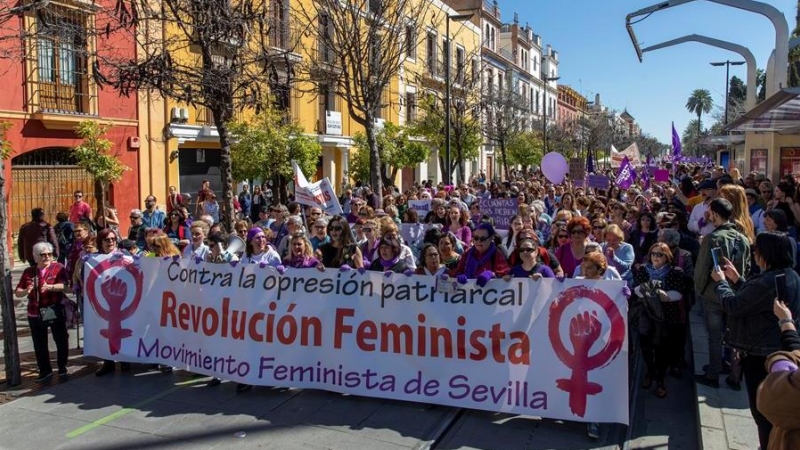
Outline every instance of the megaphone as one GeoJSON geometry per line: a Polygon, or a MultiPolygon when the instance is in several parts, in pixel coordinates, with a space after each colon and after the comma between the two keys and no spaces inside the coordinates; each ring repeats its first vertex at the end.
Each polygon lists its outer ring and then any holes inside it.
{"type": "MultiPolygon", "coordinates": [[[[224,261],[229,262],[239,253],[245,252],[246,245],[245,241],[241,238],[234,234],[229,234],[227,244],[225,249],[220,248],[220,252],[224,261]]],[[[221,246],[221,242],[219,245],[221,246]]]]}

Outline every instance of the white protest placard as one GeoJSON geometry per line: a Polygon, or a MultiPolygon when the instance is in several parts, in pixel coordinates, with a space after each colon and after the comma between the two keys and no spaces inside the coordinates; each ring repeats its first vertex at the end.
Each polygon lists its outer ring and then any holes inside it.
{"type": "Polygon", "coordinates": [[[326,213],[332,215],[338,215],[342,214],[342,209],[334,190],[330,181],[327,177],[317,182],[308,184],[304,189],[295,185],[295,199],[298,203],[310,206],[318,206],[326,213]]]}
{"type": "Polygon", "coordinates": [[[246,384],[319,389],[350,394],[571,420],[628,423],[627,304],[622,281],[495,279],[482,288],[471,281],[448,292],[437,292],[435,277],[334,270],[288,269],[283,273],[256,265],[207,264],[193,261],[143,257],[137,261],[118,255],[100,255],[85,262],[85,354],[120,361],[163,364],[246,384]]]}
{"type": "Polygon", "coordinates": [[[416,211],[421,219],[424,219],[427,214],[431,209],[431,199],[425,200],[408,200],[408,207],[416,211]]]}

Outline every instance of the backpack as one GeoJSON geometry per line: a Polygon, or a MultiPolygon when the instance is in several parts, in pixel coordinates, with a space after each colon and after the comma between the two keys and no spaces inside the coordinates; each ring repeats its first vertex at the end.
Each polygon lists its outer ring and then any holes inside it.
{"type": "Polygon", "coordinates": [[[58,244],[60,250],[68,249],[72,242],[66,235],[65,231],[66,223],[62,222],[57,224],[54,228],[56,235],[58,244]]]}

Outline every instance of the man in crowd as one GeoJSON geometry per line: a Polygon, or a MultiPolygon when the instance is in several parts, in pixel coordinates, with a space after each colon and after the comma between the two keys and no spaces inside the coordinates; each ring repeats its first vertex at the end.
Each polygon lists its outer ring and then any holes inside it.
{"type": "Polygon", "coordinates": [[[26,261],[32,267],[37,264],[34,258],[33,246],[38,243],[43,242],[48,242],[53,246],[55,254],[53,256],[57,259],[59,255],[59,247],[55,232],[52,226],[44,220],[44,213],[43,209],[38,207],[31,210],[31,221],[23,224],[19,231],[18,240],[18,255],[21,261],[26,261]]]}
{"type": "Polygon", "coordinates": [[[155,196],[150,195],[145,198],[145,209],[142,213],[142,227],[139,232],[137,239],[137,246],[140,248],[146,248],[145,243],[145,231],[149,228],[156,228],[163,229],[166,217],[165,212],[157,208],[157,200],[155,196]]]}
{"type": "Polygon", "coordinates": [[[76,190],[73,195],[74,197],[74,203],[70,206],[69,215],[70,222],[76,223],[83,221],[91,221],[92,217],[92,209],[90,205],[84,201],[84,193],[80,190],[76,190]]]}
{"type": "Polygon", "coordinates": [[[238,196],[238,199],[241,210],[241,217],[244,218],[250,217],[251,213],[251,195],[249,191],[249,185],[245,183],[242,187],[242,189],[238,196]]]}
{"type": "Polygon", "coordinates": [[[702,202],[694,206],[691,213],[688,224],[689,230],[701,236],[705,236],[715,229],[714,225],[707,221],[707,213],[710,203],[715,197],[717,189],[717,184],[715,180],[707,179],[698,185],[698,190],[703,198],[702,202]]]}
{"type": "Polygon", "coordinates": [[[722,371],[722,336],[724,328],[724,314],[721,303],[715,292],[715,284],[710,275],[715,268],[711,250],[719,248],[720,260],[716,261],[720,266],[724,263],[721,258],[726,258],[731,261],[740,275],[749,273],[751,261],[750,246],[747,237],[737,230],[736,225],[731,222],[734,206],[725,198],[716,198],[708,203],[705,219],[714,228],[702,240],[699,253],[695,267],[694,280],[696,288],[703,302],[705,323],[708,332],[709,364],[704,367],[704,373],[696,376],[696,382],[715,388],[719,387],[719,376],[722,371]]]}

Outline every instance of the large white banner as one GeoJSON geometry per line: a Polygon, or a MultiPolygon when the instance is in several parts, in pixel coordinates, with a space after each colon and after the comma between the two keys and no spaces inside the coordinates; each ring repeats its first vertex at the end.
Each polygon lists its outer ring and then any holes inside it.
{"type": "Polygon", "coordinates": [[[247,384],[321,389],[344,393],[572,420],[628,423],[627,310],[622,281],[613,281],[497,279],[480,288],[472,282],[462,285],[438,281],[433,277],[336,270],[288,269],[282,274],[273,268],[250,265],[208,264],[185,260],[101,256],[86,262],[85,352],[91,356],[124,361],[164,364],[247,384]]]}

